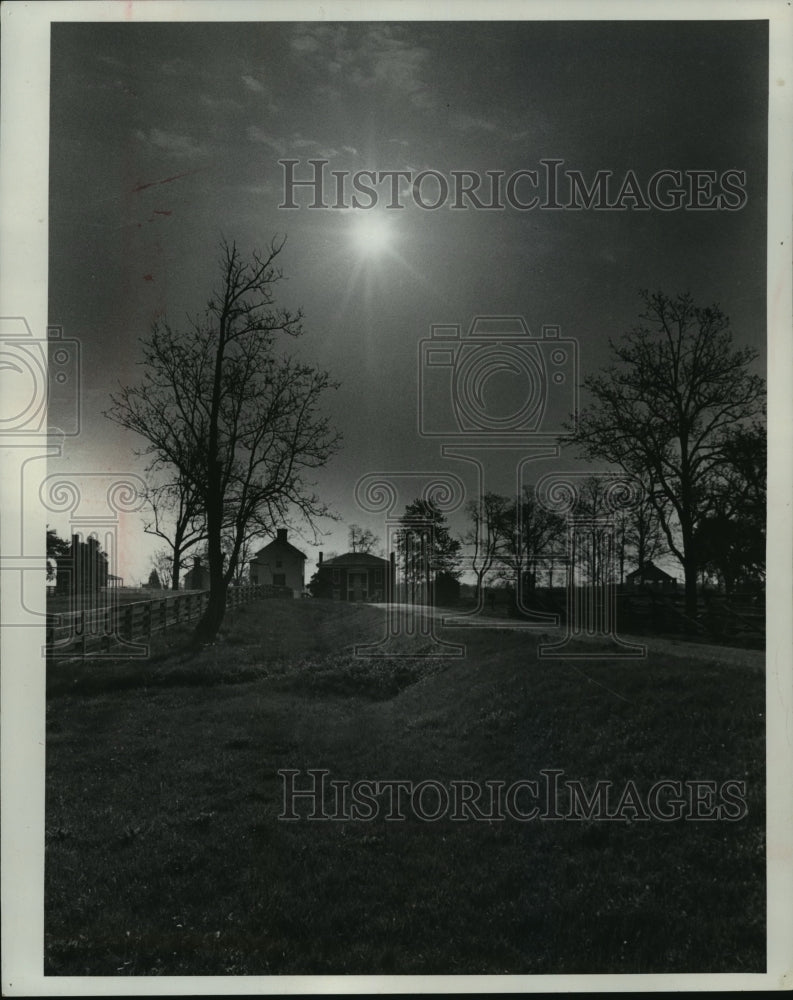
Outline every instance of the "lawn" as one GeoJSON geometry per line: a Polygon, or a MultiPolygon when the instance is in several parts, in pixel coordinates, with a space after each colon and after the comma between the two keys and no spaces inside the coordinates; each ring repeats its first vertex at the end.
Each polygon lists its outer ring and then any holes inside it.
{"type": "Polygon", "coordinates": [[[361,659],[351,647],[382,635],[384,611],[319,601],[269,600],[229,614],[219,642],[198,655],[182,652],[187,633],[174,628],[155,638],[149,662],[52,664],[48,680],[46,841],[45,972],[49,975],[148,975],[759,972],[765,970],[764,672],[718,657],[686,658],[685,645],[636,661],[537,661],[535,639],[509,630],[443,632],[443,638],[467,644],[463,658],[426,658],[408,641],[398,657],[361,659]],[[404,821],[352,818],[308,820],[308,804],[297,805],[298,821],[279,820],[284,796],[282,769],[297,770],[299,786],[308,785],[307,769],[326,769],[334,780],[497,781],[537,780],[550,768],[590,789],[607,780],[620,791],[632,780],[641,794],[661,779],[745,782],[746,814],[733,821],[640,819],[628,810],[618,819],[441,818],[429,822],[408,809],[404,821]]]}

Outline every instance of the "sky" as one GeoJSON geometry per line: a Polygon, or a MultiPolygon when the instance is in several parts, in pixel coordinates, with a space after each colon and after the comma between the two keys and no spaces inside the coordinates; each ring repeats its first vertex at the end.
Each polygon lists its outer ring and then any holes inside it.
{"type": "MultiPolygon", "coordinates": [[[[481,489],[471,464],[441,454],[441,445],[455,442],[454,414],[441,402],[446,371],[433,371],[432,419],[449,425],[449,438],[419,433],[422,345],[433,325],[458,325],[465,334],[475,316],[521,316],[535,338],[549,325],[576,344],[581,376],[599,370],[609,359],[609,343],[637,323],[641,289],[690,292],[701,305],[718,303],[730,318],[736,345],[759,350],[758,372],[765,372],[767,30],[764,22],[429,22],[73,23],[51,25],[49,321],[81,344],[81,431],[51,463],[52,471],[123,473],[143,468],[133,452],[144,443],[104,418],[112,389],[139,380],[140,339],[163,314],[174,324],[201,308],[217,281],[218,243],[225,236],[246,252],[286,235],[280,303],[303,309],[305,334],[295,347],[303,358],[330,372],[340,383],[325,407],[343,437],[343,448],[317,476],[317,490],[341,518],[319,524],[329,534],[316,546],[310,533],[289,536],[308,556],[307,579],[319,552],[346,551],[347,525],[355,521],[386,537],[383,519],[356,506],[354,485],[367,473],[455,473],[471,498],[481,489]],[[453,195],[434,211],[416,204],[409,184],[401,180],[395,200],[404,207],[388,209],[390,186],[379,184],[376,207],[310,209],[310,191],[300,189],[287,209],[282,160],[295,160],[294,177],[311,177],[310,159],[327,160],[325,201],[333,203],[332,170],[350,175],[360,171],[434,171],[448,180],[455,171],[544,172],[543,161],[560,160],[559,171],[580,171],[588,185],[599,171],[611,171],[612,201],[631,170],[642,190],[660,170],[739,172],[741,195],[712,210],[641,208],[628,197],[623,211],[569,208],[539,207],[453,208],[453,195]]],[[[125,522],[117,570],[129,583],[147,578],[156,544],[132,515],[125,522]]],[[[487,486],[507,493],[514,487],[516,450],[484,449],[487,486]]],[[[517,386],[501,373],[486,388],[485,403],[503,415],[517,386]]],[[[551,471],[582,467],[566,448],[559,457],[531,461],[526,481],[551,471]]],[[[400,506],[414,499],[419,477],[401,479],[400,506]]],[[[512,201],[528,202],[534,190],[524,176],[512,201]]],[[[420,190],[427,205],[439,190],[430,176],[420,190]]],[[[459,512],[449,516],[455,530],[466,527],[459,512]]]]}

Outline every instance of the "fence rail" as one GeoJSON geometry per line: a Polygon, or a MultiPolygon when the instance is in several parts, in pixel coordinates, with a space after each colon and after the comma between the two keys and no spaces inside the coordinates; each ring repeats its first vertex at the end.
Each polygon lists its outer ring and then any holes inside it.
{"type": "MultiPolygon", "coordinates": [[[[70,612],[48,614],[45,652],[48,658],[60,659],[90,656],[94,658],[126,656],[143,657],[148,655],[148,640],[152,633],[200,618],[207,606],[210,591],[184,592],[176,595],[136,602],[120,603],[114,596],[112,590],[107,590],[104,603],[98,606],[70,612]]],[[[232,609],[254,601],[275,598],[291,598],[293,594],[290,588],[265,585],[247,585],[238,587],[229,587],[227,594],[227,608],[232,609]]]]}

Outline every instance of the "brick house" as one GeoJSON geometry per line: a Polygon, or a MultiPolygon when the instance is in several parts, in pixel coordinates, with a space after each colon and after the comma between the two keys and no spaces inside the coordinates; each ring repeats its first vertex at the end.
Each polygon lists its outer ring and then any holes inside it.
{"type": "Polygon", "coordinates": [[[249,563],[250,580],[253,585],[269,585],[291,588],[294,597],[301,597],[304,589],[304,567],[306,555],[287,540],[287,528],[278,528],[276,539],[261,549],[249,563]]]}
{"type": "Polygon", "coordinates": [[[395,569],[394,559],[388,560],[366,553],[350,552],[324,561],[320,552],[316,576],[312,584],[312,592],[317,596],[346,601],[385,602],[394,591],[395,569]]]}

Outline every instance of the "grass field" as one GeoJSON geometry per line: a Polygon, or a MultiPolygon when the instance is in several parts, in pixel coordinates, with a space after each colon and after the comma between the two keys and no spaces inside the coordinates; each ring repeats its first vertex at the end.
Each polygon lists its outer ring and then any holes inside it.
{"type": "Polygon", "coordinates": [[[427,973],[759,972],[765,970],[764,674],[738,663],[652,650],[646,661],[537,661],[534,639],[508,630],[449,632],[442,637],[468,644],[465,658],[355,659],[351,645],[382,635],[382,610],[313,601],[269,600],[229,615],[220,642],[197,656],[180,652],[187,633],[172,629],[155,639],[154,656],[146,663],[54,664],[48,677],[45,971],[48,975],[427,973]],[[327,769],[333,779],[537,780],[541,769],[556,769],[590,787],[600,779],[645,789],[660,779],[745,780],[748,813],[738,821],[580,820],[421,820],[282,821],[283,769],[327,769]]]}

